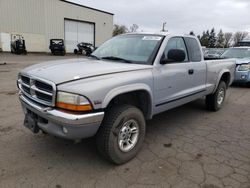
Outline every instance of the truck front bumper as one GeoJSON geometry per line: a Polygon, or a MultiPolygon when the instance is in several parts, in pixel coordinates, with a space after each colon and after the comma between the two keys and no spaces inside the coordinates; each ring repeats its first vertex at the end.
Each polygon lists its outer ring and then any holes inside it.
{"type": "Polygon", "coordinates": [[[40,129],[49,134],[67,139],[75,140],[90,137],[95,135],[102,121],[104,116],[104,112],[100,112],[78,115],[66,113],[53,108],[47,107],[43,107],[24,96],[20,93],[19,98],[21,102],[23,110],[26,116],[31,113],[32,118],[35,119],[36,124],[40,129]]]}

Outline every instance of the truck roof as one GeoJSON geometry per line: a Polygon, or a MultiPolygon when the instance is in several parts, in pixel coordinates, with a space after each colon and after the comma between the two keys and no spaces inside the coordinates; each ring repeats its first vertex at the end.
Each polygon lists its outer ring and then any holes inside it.
{"type": "Polygon", "coordinates": [[[127,33],[123,35],[132,35],[136,34],[141,35],[154,35],[169,36],[174,36],[187,37],[187,36],[189,37],[196,38],[195,36],[186,34],[182,35],[184,34],[172,34],[168,32],[134,32],[130,33],[127,33]]]}

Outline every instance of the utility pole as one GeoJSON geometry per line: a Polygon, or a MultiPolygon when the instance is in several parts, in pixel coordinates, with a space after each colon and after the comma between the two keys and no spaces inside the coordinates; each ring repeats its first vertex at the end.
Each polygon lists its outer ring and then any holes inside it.
{"type": "Polygon", "coordinates": [[[165,30],[165,27],[167,23],[165,22],[163,23],[162,32],[167,32],[167,30],[165,30]]]}

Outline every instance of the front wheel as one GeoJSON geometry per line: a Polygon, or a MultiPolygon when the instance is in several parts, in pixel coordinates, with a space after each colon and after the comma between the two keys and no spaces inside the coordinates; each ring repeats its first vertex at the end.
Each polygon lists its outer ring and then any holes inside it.
{"type": "Polygon", "coordinates": [[[133,106],[129,105],[123,105],[121,106],[115,106],[108,110],[105,116],[102,124],[97,134],[96,140],[98,151],[99,149],[100,154],[110,161],[116,164],[122,164],[130,160],[135,157],[138,152],[141,148],[144,140],[146,127],[145,124],[145,120],[142,112],[137,108],[133,106]]]}
{"type": "Polygon", "coordinates": [[[66,52],[64,49],[61,53],[62,56],[65,56],[66,52]]]}
{"type": "Polygon", "coordinates": [[[220,110],[225,100],[226,94],[226,88],[227,90],[226,83],[223,81],[221,81],[218,86],[214,94],[209,94],[211,95],[206,96],[206,105],[208,110],[212,111],[216,111],[220,110]]]}

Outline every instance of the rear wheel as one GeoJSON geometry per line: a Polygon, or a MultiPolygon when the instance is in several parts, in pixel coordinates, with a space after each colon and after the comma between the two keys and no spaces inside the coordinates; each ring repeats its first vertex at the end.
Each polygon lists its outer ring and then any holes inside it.
{"type": "Polygon", "coordinates": [[[209,94],[211,95],[206,96],[206,105],[208,110],[214,111],[218,111],[222,106],[225,100],[226,94],[226,88],[227,90],[226,83],[223,81],[221,81],[218,86],[214,94],[209,94]]]}
{"type": "Polygon", "coordinates": [[[129,105],[118,106],[114,107],[107,111],[106,115],[100,128],[97,134],[96,143],[97,143],[97,147],[100,153],[107,159],[112,162],[116,164],[122,164],[134,158],[142,146],[145,135],[145,129],[146,129],[144,116],[141,111],[137,108],[133,106],[129,105]]]}

